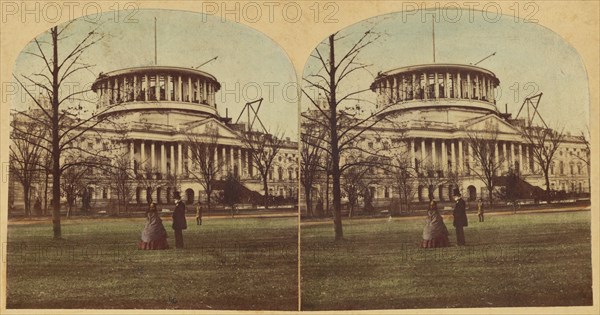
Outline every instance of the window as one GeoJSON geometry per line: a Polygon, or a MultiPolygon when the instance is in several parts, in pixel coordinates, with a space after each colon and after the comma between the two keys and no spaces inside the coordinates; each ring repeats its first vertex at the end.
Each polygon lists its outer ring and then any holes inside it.
{"type": "Polygon", "coordinates": [[[564,165],[563,161],[560,161],[559,164],[559,169],[560,175],[564,175],[564,165]]]}

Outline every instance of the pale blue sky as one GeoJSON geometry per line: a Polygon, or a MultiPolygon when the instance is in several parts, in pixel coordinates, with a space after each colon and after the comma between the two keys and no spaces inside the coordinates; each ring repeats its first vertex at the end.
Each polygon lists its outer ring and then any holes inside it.
{"type": "MultiPolygon", "coordinates": [[[[288,89],[288,97],[284,97],[283,86],[296,83],[296,76],[292,64],[282,48],[262,33],[234,22],[223,22],[220,18],[190,12],[165,10],[140,10],[132,17],[139,21],[135,23],[116,22],[108,20],[115,15],[109,14],[103,16],[101,30],[106,36],[101,43],[90,48],[83,58],[88,63],[96,64],[91,72],[81,73],[76,79],[82,82],[92,82],[100,72],[107,72],[128,67],[154,65],[154,17],[157,17],[158,64],[165,66],[195,67],[216,56],[217,60],[207,64],[199,69],[214,75],[222,85],[222,90],[216,94],[219,113],[225,116],[225,108],[229,108],[229,116],[235,119],[246,102],[255,99],[259,87],[261,96],[265,99],[260,110],[261,118],[270,131],[278,129],[293,139],[297,139],[297,98],[295,87],[288,89]],[[230,92],[224,96],[225,89],[230,92]]],[[[15,73],[28,75],[42,68],[42,63],[29,55],[21,54],[17,61],[15,73]]],[[[91,29],[89,23],[77,23],[73,29],[73,40],[78,40],[91,29]]],[[[33,46],[29,45],[26,49],[33,52],[33,46]]]]}
{"type": "MultiPolygon", "coordinates": [[[[495,23],[485,21],[480,12],[475,12],[473,22],[469,22],[469,14],[464,10],[459,21],[452,23],[442,18],[435,25],[436,63],[475,63],[496,51],[496,54],[478,65],[495,73],[500,80],[498,107],[503,113],[505,104],[514,117],[526,96],[531,95],[532,89],[525,90],[524,86],[529,82],[534,82],[543,94],[540,105],[540,112],[550,126],[562,125],[573,133],[578,133],[589,124],[589,97],[587,77],[583,64],[577,52],[557,34],[546,28],[534,23],[515,22],[513,17],[505,16],[495,23]],[[520,92],[515,100],[515,84],[519,85],[520,92]]],[[[430,15],[424,23],[420,14],[409,15],[404,22],[401,13],[394,13],[370,19],[353,25],[341,31],[340,35],[350,36],[339,42],[336,48],[339,52],[346,50],[351,42],[375,23],[375,30],[384,35],[373,45],[364,50],[360,57],[362,62],[372,64],[368,72],[363,72],[350,80],[355,87],[368,87],[377,71],[385,71],[400,67],[433,62],[432,45],[432,24],[430,15]]],[[[316,65],[314,58],[303,71],[315,71],[316,65]]],[[[375,93],[369,92],[362,96],[374,99],[375,93]]],[[[448,14],[452,19],[455,15],[448,14]]]]}

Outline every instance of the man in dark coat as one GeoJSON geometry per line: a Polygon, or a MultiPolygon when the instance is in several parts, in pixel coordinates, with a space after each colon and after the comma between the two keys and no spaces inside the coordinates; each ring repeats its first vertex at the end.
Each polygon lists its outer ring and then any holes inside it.
{"type": "Polygon", "coordinates": [[[468,226],[468,222],[466,212],[466,206],[465,202],[462,198],[460,193],[457,188],[454,191],[455,201],[455,205],[453,213],[453,224],[455,228],[456,232],[457,244],[460,246],[464,246],[465,244],[464,230],[462,229],[467,226],[468,226]]]}
{"type": "Polygon", "coordinates": [[[172,215],[173,222],[172,227],[174,231],[175,239],[176,243],[175,248],[183,248],[183,237],[182,230],[187,229],[187,224],[185,214],[185,205],[182,201],[179,191],[174,193],[175,205],[175,209],[172,215]]]}

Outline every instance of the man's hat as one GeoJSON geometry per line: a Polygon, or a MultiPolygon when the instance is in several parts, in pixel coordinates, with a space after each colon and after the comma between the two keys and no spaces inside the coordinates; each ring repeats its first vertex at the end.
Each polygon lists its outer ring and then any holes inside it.
{"type": "Polygon", "coordinates": [[[174,193],[174,199],[181,199],[181,197],[180,192],[176,191],[174,193]]]}
{"type": "Polygon", "coordinates": [[[458,188],[454,188],[453,193],[454,196],[461,196],[461,194],[458,188]]]}

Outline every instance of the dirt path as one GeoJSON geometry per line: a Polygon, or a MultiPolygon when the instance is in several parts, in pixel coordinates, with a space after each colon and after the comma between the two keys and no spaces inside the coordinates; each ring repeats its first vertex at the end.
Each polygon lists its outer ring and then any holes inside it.
{"type": "MultiPolygon", "coordinates": [[[[78,217],[70,219],[61,218],[61,224],[65,225],[95,222],[141,222],[145,220],[145,217],[128,217],[124,218],[106,217],[78,217]]],[[[240,218],[296,218],[299,216],[294,213],[269,213],[267,214],[238,214],[233,219],[240,218]]],[[[9,220],[8,225],[24,225],[47,224],[51,223],[51,218],[36,218],[32,219],[27,219],[9,220]]],[[[229,215],[210,215],[202,218],[203,222],[215,219],[232,219],[229,215]]],[[[186,217],[188,224],[195,223],[195,215],[186,215],[186,217]]],[[[171,221],[170,212],[168,215],[161,216],[162,221],[171,221]]]]}
{"type": "MultiPolygon", "coordinates": [[[[485,212],[485,216],[516,215],[538,213],[554,213],[563,212],[586,211],[591,211],[591,206],[581,206],[579,207],[558,208],[554,209],[549,208],[537,209],[518,209],[516,214],[510,211],[485,212]]],[[[367,218],[351,219],[345,218],[345,220],[350,220],[354,222],[382,221],[399,221],[422,220],[424,216],[416,216],[397,217],[381,217],[367,218]]],[[[333,220],[321,220],[317,221],[301,222],[301,226],[311,226],[316,225],[331,224],[333,220]]],[[[441,212],[444,219],[447,222],[452,219],[451,210],[442,210],[441,212]]],[[[476,216],[476,213],[468,213],[469,216],[476,216]]]]}

